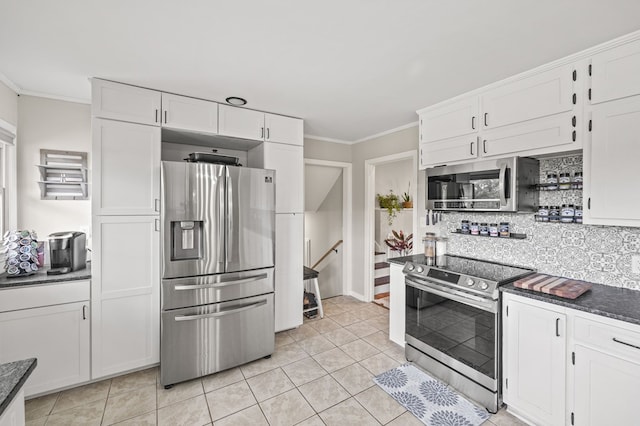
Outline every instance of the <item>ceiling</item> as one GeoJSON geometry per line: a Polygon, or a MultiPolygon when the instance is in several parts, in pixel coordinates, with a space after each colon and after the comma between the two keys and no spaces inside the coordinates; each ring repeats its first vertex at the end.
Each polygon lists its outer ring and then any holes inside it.
{"type": "Polygon", "coordinates": [[[23,93],[87,101],[91,98],[88,78],[94,76],[219,101],[231,95],[247,98],[247,107],[305,118],[305,134],[340,141],[352,142],[417,121],[415,110],[639,29],[640,4],[639,0],[452,0],[326,0],[322,1],[292,0],[247,1],[195,0],[184,2],[168,0],[0,0],[0,72],[23,93]]]}

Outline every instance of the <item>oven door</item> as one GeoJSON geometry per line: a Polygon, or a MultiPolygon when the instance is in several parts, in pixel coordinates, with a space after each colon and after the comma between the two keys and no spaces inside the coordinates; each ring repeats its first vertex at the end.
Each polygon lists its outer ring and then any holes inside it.
{"type": "Polygon", "coordinates": [[[406,279],[406,339],[407,343],[434,359],[490,390],[496,393],[499,382],[500,342],[499,335],[500,325],[499,304],[498,300],[489,300],[439,285],[433,282],[412,277],[406,279]]]}

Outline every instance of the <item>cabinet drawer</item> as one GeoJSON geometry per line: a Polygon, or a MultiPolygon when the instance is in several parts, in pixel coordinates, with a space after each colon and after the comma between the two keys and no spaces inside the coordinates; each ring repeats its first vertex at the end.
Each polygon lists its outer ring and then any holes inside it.
{"type": "Polygon", "coordinates": [[[89,280],[79,280],[57,283],[53,283],[42,285],[34,285],[0,290],[0,312],[4,312],[46,306],[90,300],[90,287],[89,280]]]}
{"type": "Polygon", "coordinates": [[[608,353],[634,359],[636,360],[640,358],[640,328],[631,324],[622,323],[618,326],[607,324],[591,319],[576,316],[574,327],[574,331],[575,341],[585,345],[600,349],[608,353]]]}

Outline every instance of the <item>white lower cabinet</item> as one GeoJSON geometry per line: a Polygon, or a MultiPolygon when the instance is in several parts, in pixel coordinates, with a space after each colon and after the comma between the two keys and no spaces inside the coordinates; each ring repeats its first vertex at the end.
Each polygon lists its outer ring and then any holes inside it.
{"type": "Polygon", "coordinates": [[[545,426],[550,425],[598,426],[603,425],[639,425],[636,406],[637,392],[640,387],[640,326],[625,322],[554,305],[511,294],[505,294],[503,301],[503,380],[504,400],[510,411],[535,425],[545,426]]]}
{"type": "Polygon", "coordinates": [[[154,364],[159,362],[159,297],[159,220],[157,216],[94,216],[93,221],[93,231],[94,235],[93,252],[94,258],[99,260],[94,263],[92,270],[92,378],[94,379],[154,364]]]}
{"type": "Polygon", "coordinates": [[[506,293],[503,303],[503,353],[503,399],[513,412],[539,425],[563,425],[565,417],[565,402],[566,342],[565,329],[566,319],[563,310],[554,310],[551,304],[549,310],[532,304],[527,300],[519,300],[506,293]]]}
{"type": "MultiPolygon", "coordinates": [[[[0,313],[0,363],[15,361],[30,358],[37,358],[37,366],[24,386],[25,395],[29,396],[84,382],[90,380],[90,346],[89,285],[88,281],[79,281],[75,283],[80,290],[76,299],[87,298],[83,301],[15,310],[0,313]]],[[[0,297],[14,298],[9,292],[14,292],[17,297],[31,295],[23,292],[19,288],[0,291],[0,297]]],[[[46,293],[55,293],[57,284],[37,287],[46,299],[46,293]]],[[[3,305],[3,311],[8,306],[3,305]]]]}
{"type": "Polygon", "coordinates": [[[575,348],[575,374],[574,397],[575,402],[574,413],[574,425],[629,425],[638,424],[639,420],[637,409],[637,394],[640,389],[640,351],[634,362],[597,350],[577,344],[575,348]]]}
{"type": "Polygon", "coordinates": [[[303,214],[291,213],[289,214],[276,214],[275,263],[275,328],[276,332],[297,327],[302,324],[303,294],[303,243],[304,233],[303,214]]]}

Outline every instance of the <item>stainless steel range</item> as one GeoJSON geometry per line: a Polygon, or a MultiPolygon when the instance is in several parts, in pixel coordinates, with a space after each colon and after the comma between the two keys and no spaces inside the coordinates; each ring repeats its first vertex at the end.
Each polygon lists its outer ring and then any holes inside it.
{"type": "Polygon", "coordinates": [[[446,267],[428,266],[416,263],[406,263],[404,268],[406,291],[406,358],[486,407],[490,411],[495,413],[501,405],[501,327],[499,286],[509,283],[534,272],[535,270],[458,256],[446,255],[446,267]]]}

